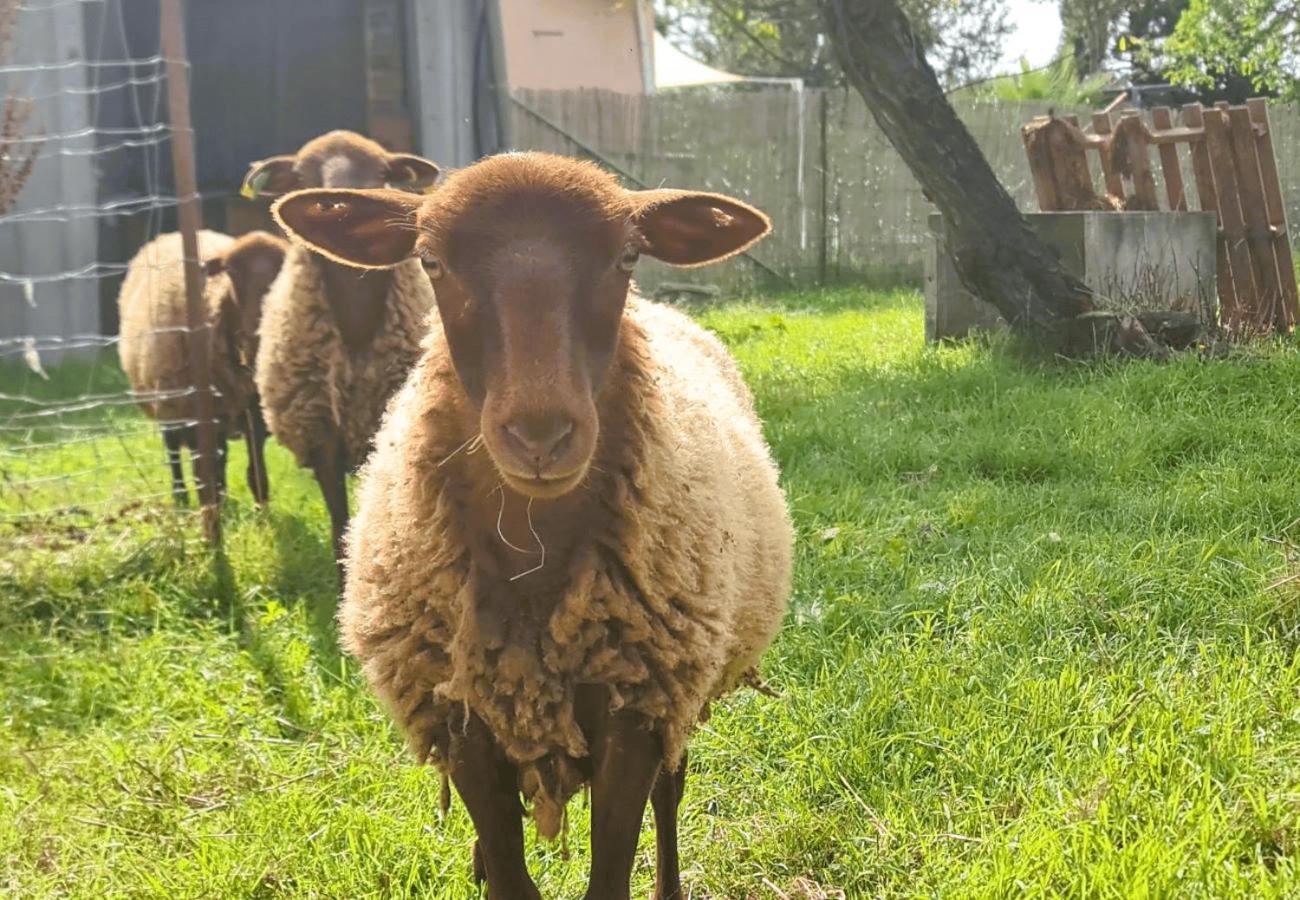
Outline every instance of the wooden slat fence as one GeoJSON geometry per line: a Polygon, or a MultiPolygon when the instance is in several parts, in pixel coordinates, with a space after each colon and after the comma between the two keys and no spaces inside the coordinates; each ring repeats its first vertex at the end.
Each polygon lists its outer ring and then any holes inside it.
{"type": "MultiPolygon", "coordinates": [[[[512,140],[516,147],[602,158],[644,185],[689,187],[731,193],[763,207],[777,223],[774,235],[754,249],[753,257],[777,275],[746,259],[687,273],[647,264],[639,275],[644,287],[666,281],[705,281],[732,291],[787,281],[801,286],[840,280],[919,280],[928,233],[925,219],[933,209],[857,94],[846,90],[807,90],[800,96],[784,87],[753,90],[695,91],[633,97],[599,90],[517,92],[511,111],[512,140]]],[[[954,105],[995,172],[1024,211],[1037,209],[1036,193],[1020,133],[1021,124],[1050,110],[1047,102],[1001,102],[955,96],[954,105]]],[[[1277,162],[1282,205],[1269,213],[1300,223],[1300,111],[1273,109],[1269,132],[1277,162]]],[[[1185,202],[1198,209],[1197,180],[1182,173],[1185,202]]],[[[1158,192],[1168,190],[1162,155],[1149,172],[1158,192]]],[[[1057,108],[1056,113],[1090,123],[1090,110],[1057,108]]]]}
{"type": "Polygon", "coordinates": [[[1193,103],[1182,108],[1182,126],[1175,127],[1171,110],[1159,107],[1150,112],[1150,126],[1136,109],[1123,111],[1116,121],[1109,112],[1094,113],[1091,133],[1085,133],[1073,116],[1039,116],[1024,126],[1021,132],[1040,210],[1046,211],[1091,209],[1156,210],[1162,208],[1149,149],[1157,149],[1166,210],[1190,209],[1179,147],[1186,147],[1196,192],[1196,208],[1218,214],[1217,274],[1222,324],[1232,334],[1249,334],[1294,329],[1298,302],[1295,270],[1288,235],[1285,200],[1274,152],[1273,130],[1265,101],[1255,100],[1234,108],[1225,103],[1209,109],[1193,103]],[[1097,192],[1089,162],[1094,154],[1099,161],[1103,191],[1097,192]]]}

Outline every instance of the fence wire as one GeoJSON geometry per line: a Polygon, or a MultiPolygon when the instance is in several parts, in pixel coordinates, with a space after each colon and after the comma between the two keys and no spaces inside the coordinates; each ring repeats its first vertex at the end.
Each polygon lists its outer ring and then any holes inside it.
{"type": "MultiPolygon", "coordinates": [[[[104,539],[106,528],[122,533],[165,519],[198,537],[185,518],[173,518],[170,466],[159,427],[185,428],[200,424],[193,417],[155,421],[143,414],[141,403],[191,398],[193,385],[132,390],[119,362],[119,337],[106,333],[105,310],[116,304],[116,290],[136,249],[163,232],[169,211],[181,202],[165,174],[173,131],[165,116],[166,59],[157,45],[134,57],[121,50],[138,45],[138,35],[128,35],[122,0],[27,0],[18,5],[17,26],[7,59],[0,59],[0,98],[13,94],[30,102],[31,112],[23,135],[9,142],[8,151],[39,151],[31,176],[10,210],[0,212],[0,576],[31,551],[62,551],[104,539]],[[118,184],[143,181],[144,190],[121,189],[118,184]],[[124,255],[104,249],[104,243],[127,246],[124,255]],[[117,240],[111,229],[125,229],[130,240],[117,240]]],[[[161,298],[163,283],[179,278],[179,262],[155,266],[148,280],[155,299],[161,298]]],[[[155,301],[150,314],[157,325],[145,337],[166,339],[190,331],[159,315],[155,301]]],[[[189,459],[184,462],[192,503],[197,503],[189,459]]]]}

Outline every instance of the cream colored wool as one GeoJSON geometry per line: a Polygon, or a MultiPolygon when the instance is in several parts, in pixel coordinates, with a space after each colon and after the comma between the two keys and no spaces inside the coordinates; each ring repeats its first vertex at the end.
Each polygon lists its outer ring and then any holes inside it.
{"type": "MultiPolygon", "coordinates": [[[[146,397],[138,404],[152,419],[181,423],[194,420],[193,376],[191,372],[181,234],[169,232],[145,244],[131,260],[119,294],[120,333],[119,356],[133,391],[146,397]]],[[[241,433],[254,385],[251,371],[224,344],[238,315],[229,274],[207,278],[204,291],[204,305],[209,323],[211,372],[217,418],[231,436],[241,433]],[[237,317],[226,324],[225,317],[237,317]]],[[[232,237],[204,229],[198,233],[199,258],[205,260],[221,254],[235,242],[232,237]]]]}
{"type": "MultiPolygon", "coordinates": [[[[629,437],[621,456],[608,449],[588,479],[598,503],[569,560],[550,561],[541,571],[511,583],[484,548],[499,537],[467,533],[457,512],[466,469],[479,466],[479,480],[491,477],[485,452],[457,451],[467,435],[446,433],[446,422],[463,421],[464,399],[441,328],[432,330],[424,356],[390,407],[361,480],[357,513],[349,532],[345,597],[339,613],[342,640],[405,732],[416,757],[442,764],[449,726],[464,709],[480,716],[517,765],[540,832],[550,838],[559,827],[564,806],[581,781],[571,760],[588,754],[572,708],[576,684],[608,685],[616,705],[645,713],[663,738],[667,766],[676,767],[689,735],[710,701],[733,687],[771,641],[783,617],[790,586],[793,535],[782,492],[749,395],[729,354],[716,339],[674,310],[631,297],[624,318],[612,380],[625,421],[600,423],[629,437]]],[[[541,501],[535,511],[542,544],[547,537],[541,501]]]]}
{"type": "Polygon", "coordinates": [[[296,244],[287,253],[284,265],[265,297],[256,370],[263,411],[271,434],[294,453],[300,466],[310,465],[315,449],[341,433],[349,460],[356,465],[365,459],[389,398],[398,390],[420,353],[419,342],[428,330],[436,298],[419,262],[411,259],[395,267],[381,326],[370,344],[360,351],[350,351],[343,342],[325,292],[317,257],[296,244]]]}

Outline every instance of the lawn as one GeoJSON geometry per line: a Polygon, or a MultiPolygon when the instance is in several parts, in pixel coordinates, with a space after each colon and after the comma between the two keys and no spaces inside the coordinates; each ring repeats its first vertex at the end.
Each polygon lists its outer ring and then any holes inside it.
{"type": "MultiPolygon", "coordinates": [[[[779,700],[743,692],[720,704],[695,738],[681,827],[685,880],[694,898],[1058,895],[1116,897],[1295,895],[1300,889],[1300,582],[1286,579],[1300,568],[1300,353],[1289,342],[1254,346],[1217,361],[1071,363],[1028,357],[1003,344],[924,348],[917,295],[836,290],[726,306],[700,314],[742,360],[779,459],[800,539],[792,611],[765,664],[779,700]]],[[[169,513],[165,499],[126,500],[167,490],[159,440],[129,407],[78,413],[102,440],[52,448],[58,429],[0,430],[0,730],[0,890],[16,897],[477,897],[468,862],[472,830],[460,804],[440,822],[436,773],[416,767],[335,641],[328,525],[313,481],[271,442],[272,510],[253,509],[243,482],[243,445],[234,445],[225,555],[213,560],[197,539],[193,518],[169,513]],[[81,509],[63,517],[32,517],[72,494],[81,509]],[[100,476],[31,483],[94,466],[100,476]]],[[[531,865],[545,897],[580,897],[587,867],[585,808],[574,802],[569,854],[530,838],[531,865]]],[[[48,381],[8,368],[0,395],[119,390],[111,361],[64,366],[48,381]]],[[[634,889],[649,896],[654,846],[646,817],[634,889]]]]}

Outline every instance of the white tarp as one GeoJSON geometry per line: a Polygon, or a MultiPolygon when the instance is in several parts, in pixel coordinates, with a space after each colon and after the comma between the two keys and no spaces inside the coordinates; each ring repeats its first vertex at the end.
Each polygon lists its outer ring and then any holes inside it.
{"type": "Polygon", "coordinates": [[[731,83],[749,80],[742,76],[715,69],[688,56],[674,46],[662,35],[656,31],[654,35],[654,67],[655,87],[659,89],[699,85],[731,83]]]}

